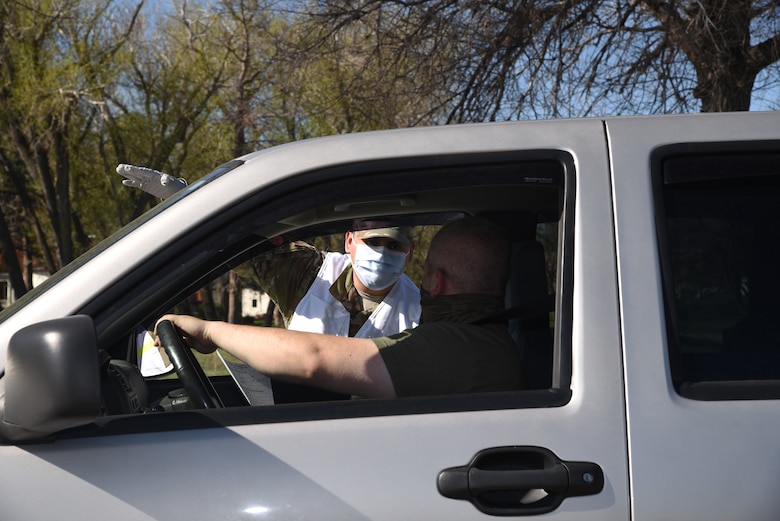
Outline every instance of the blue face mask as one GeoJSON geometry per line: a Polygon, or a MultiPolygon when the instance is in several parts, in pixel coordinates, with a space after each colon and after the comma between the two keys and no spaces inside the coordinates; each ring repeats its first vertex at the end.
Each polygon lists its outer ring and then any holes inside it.
{"type": "Polygon", "coordinates": [[[386,289],[399,280],[404,270],[407,253],[399,251],[390,250],[384,247],[372,247],[366,244],[356,243],[355,257],[353,267],[360,281],[369,289],[373,291],[380,291],[386,289]]]}

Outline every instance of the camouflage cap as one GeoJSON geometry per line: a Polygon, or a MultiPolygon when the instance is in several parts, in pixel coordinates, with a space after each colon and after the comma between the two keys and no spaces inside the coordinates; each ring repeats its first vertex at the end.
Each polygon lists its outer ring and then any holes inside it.
{"type": "Polygon", "coordinates": [[[397,241],[402,244],[409,246],[412,242],[413,231],[412,227],[406,227],[392,226],[393,223],[386,221],[375,221],[358,219],[353,222],[352,230],[357,238],[361,239],[376,238],[389,238],[397,241]]]}

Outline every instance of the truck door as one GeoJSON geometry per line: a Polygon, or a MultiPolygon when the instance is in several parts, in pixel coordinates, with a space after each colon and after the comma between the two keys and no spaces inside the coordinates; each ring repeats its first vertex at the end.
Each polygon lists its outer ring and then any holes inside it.
{"type": "Polygon", "coordinates": [[[715,115],[693,119],[656,120],[640,127],[631,120],[608,121],[608,131],[612,149],[618,266],[627,397],[632,512],[634,520],[665,519],[776,519],[780,501],[776,489],[780,450],[776,439],[780,420],[780,331],[778,324],[780,245],[778,206],[780,199],[780,119],[776,112],[744,115],[715,115]]]}
{"type": "MultiPolygon", "coordinates": [[[[53,289],[45,296],[50,313],[73,308],[94,318],[102,348],[121,356],[140,323],[154,320],[165,306],[190,293],[219,267],[218,257],[248,251],[247,240],[308,231],[357,211],[415,213],[415,207],[491,215],[520,237],[518,248],[541,253],[542,279],[526,276],[526,280],[554,297],[541,318],[551,340],[548,365],[536,367],[529,341],[522,349],[530,388],[512,392],[248,406],[107,416],[95,424],[34,444],[10,444],[0,447],[0,503],[11,519],[63,519],[427,519],[470,520],[506,516],[542,516],[546,519],[619,520],[629,519],[628,455],[611,179],[603,121],[587,120],[457,126],[349,136],[299,143],[257,154],[229,173],[198,183],[97,256],[86,268],[113,276],[110,283],[75,271],[70,277],[83,277],[80,292],[53,289]],[[553,211],[538,206],[553,190],[553,211]],[[128,239],[145,250],[127,246],[128,239]]],[[[516,273],[527,276],[528,264],[520,259],[513,264],[516,273]]]]}

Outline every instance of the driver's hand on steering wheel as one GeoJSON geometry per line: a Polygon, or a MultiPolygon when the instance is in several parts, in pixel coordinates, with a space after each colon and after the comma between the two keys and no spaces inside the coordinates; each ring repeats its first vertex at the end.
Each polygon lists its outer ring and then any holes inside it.
{"type": "Polygon", "coordinates": [[[184,342],[189,346],[204,354],[209,354],[214,352],[218,346],[211,341],[208,332],[208,326],[209,322],[192,316],[168,314],[160,318],[155,326],[155,345],[160,346],[161,342],[157,332],[157,324],[164,320],[170,321],[175,327],[181,336],[184,342]]]}

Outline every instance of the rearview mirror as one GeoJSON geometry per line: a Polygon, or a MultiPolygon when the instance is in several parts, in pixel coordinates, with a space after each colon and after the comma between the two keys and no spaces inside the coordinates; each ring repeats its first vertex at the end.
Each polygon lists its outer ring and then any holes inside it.
{"type": "Polygon", "coordinates": [[[95,330],[91,317],[83,315],[77,315],[34,324],[18,331],[11,337],[8,345],[5,375],[0,380],[0,439],[14,441],[40,439],[61,430],[90,423],[98,417],[101,407],[100,381],[97,342],[95,330]]]}

